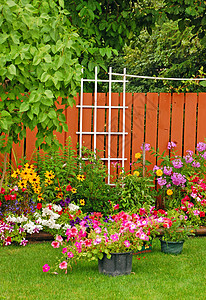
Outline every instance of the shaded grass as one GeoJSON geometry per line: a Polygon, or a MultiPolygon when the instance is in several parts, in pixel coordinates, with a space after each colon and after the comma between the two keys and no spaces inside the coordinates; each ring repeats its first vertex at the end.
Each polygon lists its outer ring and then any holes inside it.
{"type": "Polygon", "coordinates": [[[153,243],[153,249],[151,253],[142,254],[133,257],[133,266],[131,275],[115,277],[106,276],[98,273],[98,265],[96,261],[89,262],[85,261],[79,262],[73,268],[73,272],[69,271],[67,275],[60,272],[57,276],[42,272],[42,266],[46,263],[52,265],[59,252],[59,249],[53,249],[49,243],[31,244],[23,248],[16,246],[10,246],[6,248],[0,248],[0,299],[75,299],[124,299],[150,299],[155,300],[170,299],[205,299],[206,291],[206,237],[201,238],[192,238],[186,241],[184,245],[182,254],[177,256],[165,254],[160,252],[160,243],[157,239],[153,243]]]}

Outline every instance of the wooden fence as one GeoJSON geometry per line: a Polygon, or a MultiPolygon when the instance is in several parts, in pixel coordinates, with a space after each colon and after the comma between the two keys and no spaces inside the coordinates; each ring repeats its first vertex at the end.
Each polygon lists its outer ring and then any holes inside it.
{"type": "MultiPolygon", "coordinates": [[[[126,105],[127,107],[125,115],[125,128],[128,133],[125,138],[125,156],[127,159],[125,163],[125,169],[129,171],[131,162],[135,160],[135,153],[141,151],[140,148],[143,142],[150,143],[155,149],[159,148],[160,153],[167,148],[168,141],[173,141],[177,143],[177,155],[184,155],[187,149],[194,151],[197,143],[204,140],[206,136],[206,93],[189,93],[185,94],[155,93],[133,93],[126,93],[126,105]]],[[[67,137],[71,136],[73,148],[75,148],[79,138],[78,132],[79,130],[79,107],[74,107],[65,109],[65,114],[69,130],[68,132],[58,133],[54,133],[62,144],[65,145],[67,137]]],[[[35,140],[36,130],[31,131],[27,128],[27,134],[24,142],[19,145],[14,145],[13,148],[18,157],[26,156],[29,161],[35,148],[35,140]]],[[[122,120],[123,118],[122,109],[112,109],[111,116],[111,130],[114,132],[122,132],[122,120]]],[[[93,131],[94,124],[93,117],[93,110],[90,108],[83,108],[82,132],[93,131]]],[[[106,132],[108,128],[108,109],[97,109],[97,131],[106,132]]],[[[111,141],[111,157],[121,157],[122,136],[113,135],[111,141]]],[[[101,150],[100,157],[107,157],[107,152],[108,134],[102,134],[97,136],[97,149],[101,150]]],[[[99,92],[97,99],[97,105],[105,106],[108,105],[109,99],[108,95],[99,92]]],[[[112,105],[121,107],[123,99],[122,94],[112,93],[112,105]]],[[[91,149],[93,146],[93,135],[83,135],[83,145],[91,149]]],[[[94,104],[94,96],[89,93],[84,93],[84,105],[90,105],[94,104]]],[[[156,163],[155,158],[147,153],[146,158],[154,164],[156,163]]],[[[79,95],[76,98],[76,105],[79,105],[79,95]]]]}

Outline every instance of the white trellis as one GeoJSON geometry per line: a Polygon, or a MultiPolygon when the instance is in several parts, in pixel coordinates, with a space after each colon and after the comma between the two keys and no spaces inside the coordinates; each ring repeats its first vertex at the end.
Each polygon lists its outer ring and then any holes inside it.
{"type": "Polygon", "coordinates": [[[125,106],[125,101],[126,79],[126,69],[124,69],[124,74],[122,80],[116,80],[112,78],[112,68],[109,69],[109,80],[104,80],[98,79],[97,74],[97,67],[95,67],[95,79],[86,79],[82,78],[81,81],[80,105],[76,106],[80,108],[80,131],[76,133],[79,134],[79,142],[80,150],[79,154],[81,158],[82,156],[83,135],[94,135],[94,141],[93,150],[96,155],[96,147],[97,135],[108,135],[108,157],[102,158],[100,159],[108,162],[108,184],[110,184],[111,164],[112,161],[122,161],[122,166],[124,169],[124,161],[128,159],[125,156],[125,137],[128,133],[125,130],[125,109],[127,109],[127,106],[125,106]],[[109,84],[109,106],[100,106],[97,102],[98,82],[105,82],[109,84]],[[112,126],[111,127],[112,122],[111,113],[112,109],[122,109],[123,113],[123,117],[122,132],[114,132],[111,130],[112,126]],[[123,106],[116,106],[112,105],[112,83],[123,83],[123,106]],[[102,131],[97,131],[97,109],[108,109],[108,132],[102,131]],[[94,110],[94,114],[93,118],[94,122],[93,131],[86,131],[88,132],[83,131],[83,108],[90,108],[94,110]],[[84,98],[83,94],[84,84],[85,81],[94,82],[94,105],[84,105],[84,98]],[[111,157],[111,140],[113,135],[122,135],[122,150],[121,157],[111,157]]]}
{"type": "MultiPolygon", "coordinates": [[[[111,66],[109,69],[109,80],[102,79],[98,79],[97,75],[98,71],[97,67],[95,67],[95,79],[81,79],[81,84],[80,105],[76,106],[80,108],[80,131],[76,133],[79,134],[79,142],[80,150],[79,154],[81,158],[82,156],[83,135],[93,135],[94,137],[93,151],[96,154],[97,135],[108,135],[108,157],[102,158],[101,159],[108,162],[108,184],[110,184],[111,166],[112,161],[122,161],[122,166],[124,169],[124,163],[127,159],[125,156],[125,137],[128,133],[125,129],[125,111],[128,107],[125,105],[126,89],[126,82],[128,82],[127,78],[138,78],[156,80],[161,80],[184,81],[205,81],[206,78],[170,78],[154,77],[146,76],[132,75],[126,74],[126,69],[125,67],[123,73],[113,73],[111,66]],[[108,83],[109,87],[109,106],[102,106],[98,105],[97,101],[98,85],[99,82],[103,82],[108,83]],[[112,83],[123,83],[123,106],[112,106],[112,83]],[[112,109],[122,109],[123,113],[122,132],[114,132],[111,130],[112,126],[111,127],[112,122],[111,113],[112,109]],[[108,109],[108,132],[103,131],[101,132],[97,131],[97,109],[108,109]],[[94,123],[93,127],[93,131],[83,131],[83,108],[89,108],[93,109],[94,113],[93,118],[94,123]],[[122,135],[122,150],[121,157],[111,157],[111,140],[114,135],[122,135]],[[94,105],[84,105],[84,82],[94,82],[94,105]],[[121,76],[123,80],[117,80],[113,79],[113,76],[121,76]]],[[[82,71],[83,74],[83,68],[82,71]]]]}

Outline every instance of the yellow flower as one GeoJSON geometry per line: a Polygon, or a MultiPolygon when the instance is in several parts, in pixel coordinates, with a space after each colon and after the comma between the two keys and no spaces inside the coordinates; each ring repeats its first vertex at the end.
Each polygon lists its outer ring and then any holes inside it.
{"type": "Polygon", "coordinates": [[[26,188],[27,186],[27,181],[23,180],[20,180],[18,183],[18,187],[21,188],[26,188]]]}
{"type": "Polygon", "coordinates": [[[22,172],[20,174],[21,178],[25,180],[28,180],[30,176],[29,171],[28,169],[26,169],[22,170],[22,172]]]}
{"type": "Polygon", "coordinates": [[[63,195],[60,191],[57,195],[57,198],[61,198],[59,199],[63,198],[63,195]]]}
{"type": "Polygon", "coordinates": [[[128,174],[127,176],[132,176],[132,174],[128,174]]]}
{"type": "Polygon", "coordinates": [[[46,171],[46,173],[44,174],[46,178],[51,179],[53,179],[55,176],[53,172],[54,171],[46,171]]]}
{"type": "Polygon", "coordinates": [[[34,169],[34,165],[29,165],[27,162],[24,166],[25,169],[34,169]]]}
{"type": "Polygon", "coordinates": [[[41,201],[45,199],[40,195],[38,195],[37,198],[38,201],[41,201]]]}
{"type": "Polygon", "coordinates": [[[48,185],[50,185],[54,182],[52,180],[47,178],[46,180],[45,178],[45,183],[48,185]]]}
{"type": "Polygon", "coordinates": [[[80,199],[80,205],[84,206],[85,204],[85,200],[84,199],[80,199]]]}
{"type": "Polygon", "coordinates": [[[133,175],[139,176],[140,175],[139,171],[135,171],[134,170],[133,175]]]}
{"type": "Polygon", "coordinates": [[[167,190],[167,195],[169,196],[173,194],[173,191],[170,189],[167,190]]]}
{"type": "Polygon", "coordinates": [[[11,176],[13,178],[17,178],[18,174],[17,171],[14,171],[11,176]]]}
{"type": "Polygon", "coordinates": [[[59,187],[55,187],[55,190],[58,191],[61,189],[59,187]]]}
{"type": "Polygon", "coordinates": [[[163,175],[163,171],[160,169],[159,168],[156,172],[156,175],[160,177],[161,176],[163,175]]]}
{"type": "Polygon", "coordinates": [[[77,179],[80,181],[84,181],[85,180],[85,176],[83,175],[79,175],[81,174],[77,175],[77,179]]]}
{"type": "Polygon", "coordinates": [[[135,158],[137,159],[141,158],[141,153],[135,153],[135,158]]]}
{"type": "Polygon", "coordinates": [[[37,173],[33,174],[34,175],[29,178],[29,182],[33,185],[38,185],[40,183],[40,179],[39,175],[37,175],[35,174],[37,173]]]}
{"type": "Polygon", "coordinates": [[[72,193],[76,193],[77,189],[76,188],[72,188],[71,191],[72,193]]]}

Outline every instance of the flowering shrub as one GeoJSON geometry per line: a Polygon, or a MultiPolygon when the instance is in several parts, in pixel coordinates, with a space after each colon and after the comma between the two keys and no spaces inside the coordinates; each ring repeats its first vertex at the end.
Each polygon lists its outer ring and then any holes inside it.
{"type": "MultiPolygon", "coordinates": [[[[61,249],[61,263],[58,262],[57,267],[58,268],[67,270],[69,265],[71,268],[72,262],[82,258],[91,259],[102,259],[104,252],[108,258],[111,258],[111,253],[120,253],[140,249],[144,242],[150,242],[151,237],[155,235],[157,224],[154,217],[142,217],[138,214],[133,214],[131,215],[124,212],[117,213],[118,214],[104,218],[95,218],[91,215],[84,219],[77,225],[71,228],[66,231],[67,240],[65,242],[62,237],[58,235],[56,236],[56,240],[52,242],[52,247],[61,249]]],[[[43,272],[49,271],[50,267],[47,264],[43,266],[43,272]]]]}
{"type": "Polygon", "coordinates": [[[173,142],[168,143],[168,148],[171,152],[171,157],[167,156],[169,155],[164,156],[165,151],[161,155],[153,149],[151,153],[156,155],[161,162],[159,166],[155,165],[153,171],[156,176],[156,180],[158,184],[159,188],[158,193],[163,197],[165,208],[171,208],[180,207],[182,198],[186,196],[187,192],[187,188],[189,184],[189,179],[196,174],[201,177],[202,177],[205,171],[205,161],[206,155],[201,153],[200,150],[203,151],[203,149],[206,149],[206,144],[200,142],[197,146],[197,151],[199,151],[196,155],[192,151],[188,150],[186,156],[182,157],[177,156],[173,150],[177,145],[173,142]]]}
{"type": "MultiPolygon", "coordinates": [[[[117,183],[118,189],[120,191],[119,208],[125,210],[132,210],[136,211],[136,209],[145,206],[149,207],[155,204],[157,194],[155,188],[154,179],[154,175],[146,172],[143,177],[143,156],[141,152],[139,152],[135,154],[136,161],[130,164],[133,171],[125,172],[122,170],[119,175],[119,179],[117,183]]],[[[144,144],[145,151],[150,151],[150,144],[144,144]]],[[[145,172],[147,166],[151,164],[146,160],[145,165],[145,172]]],[[[143,149],[143,144],[140,148],[143,149]]]]}
{"type": "Polygon", "coordinates": [[[162,210],[159,213],[157,210],[157,217],[161,212],[161,216],[158,219],[159,224],[162,229],[163,235],[162,239],[165,241],[181,241],[187,239],[189,235],[194,235],[194,228],[189,220],[187,216],[186,216],[180,211],[176,210],[172,210],[167,213],[162,210]]]}

